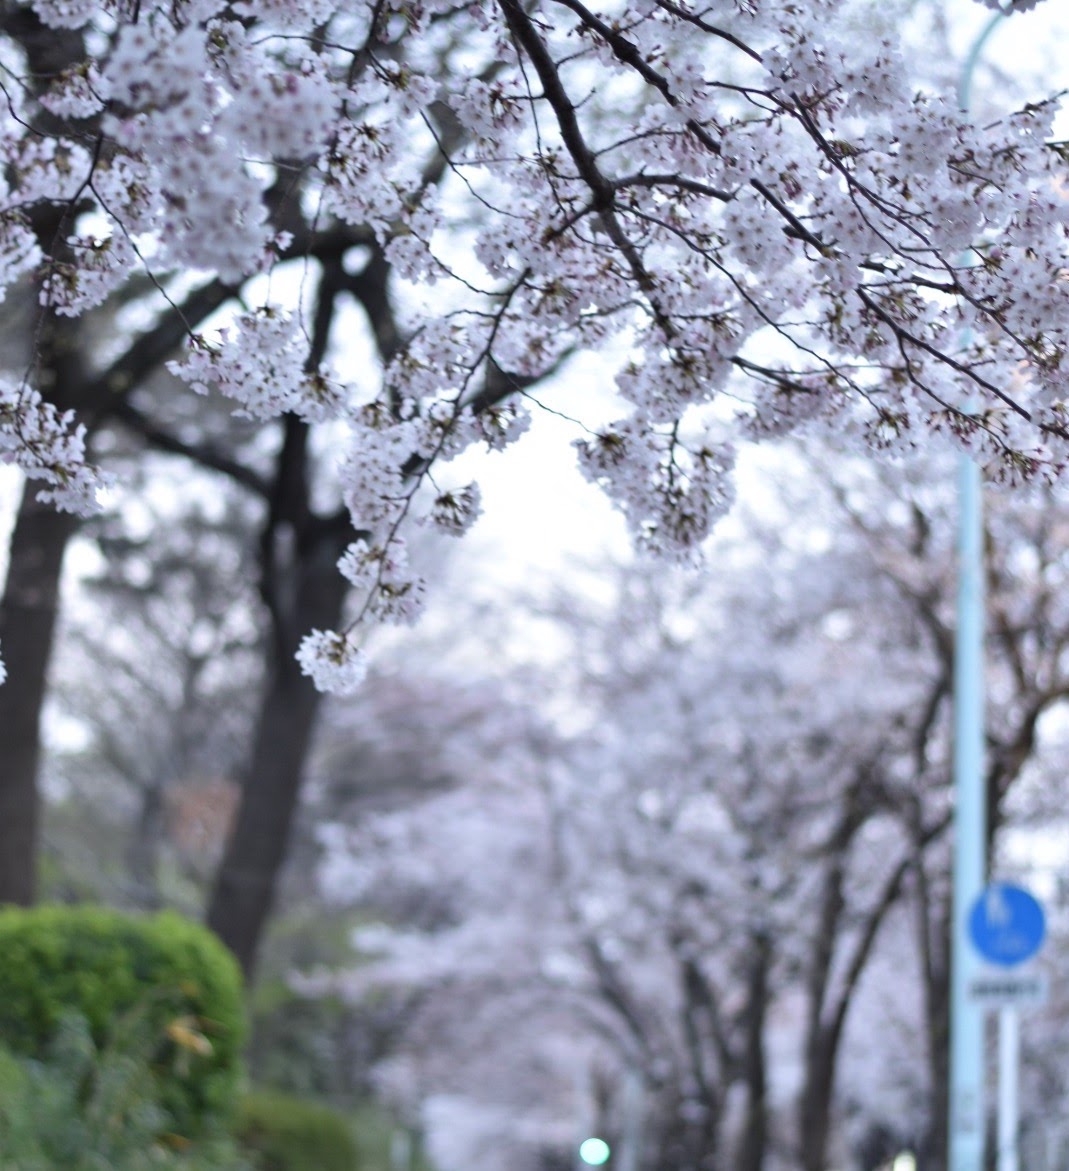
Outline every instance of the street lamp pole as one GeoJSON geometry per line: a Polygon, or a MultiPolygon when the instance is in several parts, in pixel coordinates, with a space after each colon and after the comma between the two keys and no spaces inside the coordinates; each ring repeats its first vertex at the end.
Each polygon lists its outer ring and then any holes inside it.
{"type": "MultiPolygon", "coordinates": [[[[984,699],[983,672],[984,608],[983,531],[980,469],[967,455],[959,458],[959,514],[957,624],[954,666],[954,782],[955,792],[950,1037],[949,1134],[949,1171],[983,1171],[985,1139],[984,1083],[984,1009],[968,1001],[967,987],[977,963],[968,935],[968,911],[984,887],[986,867],[986,800],[984,766],[984,699]]],[[[960,109],[969,111],[973,72],[987,41],[1006,14],[1001,12],[992,17],[974,43],[963,67],[958,93],[960,109]]]]}

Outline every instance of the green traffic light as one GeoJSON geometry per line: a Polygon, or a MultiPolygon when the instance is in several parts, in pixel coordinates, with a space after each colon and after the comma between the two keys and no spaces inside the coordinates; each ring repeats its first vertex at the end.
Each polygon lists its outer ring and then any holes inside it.
{"type": "Polygon", "coordinates": [[[608,1143],[597,1137],[592,1137],[583,1141],[579,1148],[580,1159],[585,1163],[592,1166],[601,1166],[607,1162],[611,1153],[608,1143]]]}

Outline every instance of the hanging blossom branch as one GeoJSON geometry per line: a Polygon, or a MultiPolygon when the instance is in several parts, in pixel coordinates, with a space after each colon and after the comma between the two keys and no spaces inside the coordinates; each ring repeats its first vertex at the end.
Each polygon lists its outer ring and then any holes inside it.
{"type": "MultiPolygon", "coordinates": [[[[373,389],[310,348],[304,290],[245,305],[221,331],[189,330],[173,371],[196,390],[221,391],[254,421],[287,414],[349,434],[340,485],[356,538],[339,567],[359,591],[361,621],[414,619],[425,589],[405,558],[404,531],[418,520],[461,534],[480,513],[479,486],[449,482],[448,461],[474,445],[505,449],[529,424],[524,390],[575,352],[601,349],[626,413],[576,431],[579,466],[621,509],[639,545],[672,559],[691,558],[731,503],[736,444],[805,431],[878,452],[946,441],[974,453],[992,478],[1012,482],[1062,474],[1069,440],[1069,295],[1064,151],[1049,142],[1055,103],[1038,103],[977,128],[941,95],[918,93],[889,28],[857,43],[845,0],[747,0],[711,13],[673,0],[600,4],[569,0],[341,4],[336,0],[143,0],[139,3],[40,0],[11,6],[0,24],[7,74],[0,116],[0,294],[30,288],[51,320],[106,309],[138,279],[159,294],[202,282],[238,294],[283,263],[344,260],[354,291],[403,281],[417,290],[402,326],[381,296],[363,301],[385,338],[382,384],[373,389]]],[[[93,508],[95,483],[77,421],[52,403],[48,384],[13,375],[0,385],[0,457],[39,477],[61,507],[93,508]]],[[[301,660],[322,686],[353,685],[361,624],[309,640],[301,660]]],[[[565,416],[584,418],[582,389],[562,385],[565,416]]]]}

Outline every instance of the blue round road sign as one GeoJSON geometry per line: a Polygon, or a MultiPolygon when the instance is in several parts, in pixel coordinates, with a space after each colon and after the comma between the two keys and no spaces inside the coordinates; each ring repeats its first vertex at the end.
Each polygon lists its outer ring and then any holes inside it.
{"type": "Polygon", "coordinates": [[[1045,934],[1045,917],[1041,905],[1030,893],[1019,887],[1005,883],[994,883],[987,886],[978,897],[970,911],[968,923],[970,937],[980,955],[991,963],[1006,967],[1012,967],[1032,957],[1039,949],[1045,934]]]}

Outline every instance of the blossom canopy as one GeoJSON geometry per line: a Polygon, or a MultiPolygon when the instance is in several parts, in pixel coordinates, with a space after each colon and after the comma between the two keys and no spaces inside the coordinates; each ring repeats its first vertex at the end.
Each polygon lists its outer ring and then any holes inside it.
{"type": "MultiPolygon", "coordinates": [[[[991,478],[1012,484],[1061,474],[1069,447],[1066,147],[1051,139],[1055,102],[1038,102],[977,127],[945,96],[917,91],[896,43],[893,23],[853,35],[861,6],[848,0],[732,0],[712,10],[674,0],[471,0],[241,0],[37,0],[7,5],[0,32],[6,102],[0,116],[0,295],[32,286],[42,320],[76,318],[132,295],[138,276],[170,303],[194,280],[246,300],[224,331],[186,330],[186,347],[169,368],[196,391],[220,391],[253,421],[287,414],[342,425],[347,438],[340,487],[356,533],[341,570],[366,594],[358,617],[411,621],[423,600],[423,583],[408,568],[401,532],[416,517],[461,534],[480,513],[478,485],[439,486],[436,469],[475,444],[502,450],[525,432],[540,382],[580,351],[601,351],[621,405],[620,419],[585,423],[582,388],[566,388],[581,470],[621,508],[639,546],[686,559],[730,506],[737,444],[805,431],[892,453],[938,436],[974,454],[991,478]],[[378,256],[404,291],[405,326],[371,391],[311,347],[304,303],[274,299],[255,278],[291,261],[365,263],[378,256]]],[[[0,381],[0,457],[21,467],[59,507],[86,514],[96,503],[82,425],[33,365],[0,381]]],[[[363,669],[353,628],[314,634],[301,660],[321,683],[355,684],[363,669]]]]}

